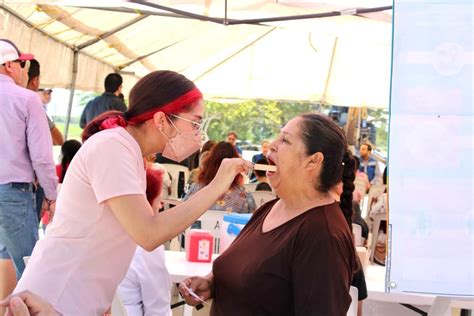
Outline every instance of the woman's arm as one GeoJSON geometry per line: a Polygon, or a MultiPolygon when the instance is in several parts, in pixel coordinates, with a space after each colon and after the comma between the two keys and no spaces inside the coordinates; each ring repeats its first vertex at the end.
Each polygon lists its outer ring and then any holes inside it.
{"type": "Polygon", "coordinates": [[[151,207],[147,201],[144,195],[127,195],[115,197],[106,201],[120,223],[136,243],[147,251],[151,251],[160,245],[176,236],[187,228],[207,210],[210,206],[214,204],[218,197],[227,190],[237,174],[244,172],[251,168],[252,164],[242,159],[235,158],[233,159],[224,159],[213,181],[207,186],[197,192],[188,200],[179,205],[159,214],[154,215],[151,207]]]}

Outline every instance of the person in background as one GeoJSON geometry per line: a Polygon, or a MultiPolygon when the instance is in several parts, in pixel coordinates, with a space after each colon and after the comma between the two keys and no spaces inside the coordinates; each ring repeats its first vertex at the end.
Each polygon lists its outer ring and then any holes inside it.
{"type": "Polygon", "coordinates": [[[270,151],[267,157],[270,164],[276,166],[276,172],[267,172],[270,183],[279,198],[264,204],[257,210],[231,245],[214,261],[211,273],[205,277],[195,276],[183,281],[179,289],[188,304],[196,305],[201,302],[192,297],[185,286],[190,288],[205,300],[214,297],[210,315],[321,315],[342,316],[346,314],[351,302],[349,291],[354,272],[360,269],[351,234],[346,218],[352,216],[352,197],[354,174],[354,164],[347,147],[346,139],[341,129],[330,119],[321,115],[310,113],[301,115],[289,121],[282,129],[277,139],[270,144],[270,151]],[[340,204],[336,202],[329,192],[339,181],[343,181],[343,191],[340,204]]]}
{"type": "Polygon", "coordinates": [[[238,136],[236,132],[232,131],[230,131],[227,135],[227,142],[231,143],[236,149],[240,157],[241,155],[242,157],[242,150],[237,145],[238,136]]]}
{"type": "MultiPolygon", "coordinates": [[[[76,140],[68,140],[62,145],[61,150],[61,163],[56,166],[56,174],[58,178],[58,183],[62,183],[66,174],[67,169],[70,163],[77,152],[81,148],[81,143],[76,140]]],[[[45,232],[47,226],[52,219],[51,212],[44,212],[40,219],[43,232],[45,232]]]]}
{"type": "Polygon", "coordinates": [[[47,115],[46,110],[47,106],[51,100],[52,89],[40,89],[40,64],[36,59],[32,59],[30,63],[28,70],[28,80],[26,88],[30,90],[38,93],[42,102],[44,108],[48,123],[53,143],[53,145],[62,145],[64,141],[64,138],[62,134],[56,126],[51,118],[47,115]]]}
{"type": "Polygon", "coordinates": [[[266,159],[269,149],[269,141],[265,140],[261,142],[261,153],[259,154],[257,154],[252,157],[252,161],[253,163],[257,163],[258,160],[262,159],[266,159]]]}
{"type": "MultiPolygon", "coordinates": [[[[207,157],[203,162],[203,165],[198,175],[197,181],[191,185],[187,193],[183,199],[185,201],[191,198],[191,197],[209,184],[215,176],[222,161],[227,158],[235,158],[239,157],[238,153],[233,145],[227,142],[220,142],[212,148],[207,157]]],[[[231,187],[215,201],[217,202],[208,209],[230,212],[241,213],[251,213],[255,211],[256,205],[252,195],[250,193],[246,192],[243,186],[243,179],[242,175],[237,175],[232,183],[231,187]]]]}
{"type": "Polygon", "coordinates": [[[80,118],[80,126],[83,130],[87,125],[88,123],[101,114],[108,111],[114,111],[112,110],[123,112],[127,111],[127,108],[123,100],[118,97],[121,93],[123,80],[121,75],[117,73],[111,73],[106,76],[104,83],[105,92],[101,95],[88,102],[83,111],[80,118]]]}
{"type": "MultiPolygon", "coordinates": [[[[268,179],[266,175],[266,171],[258,170],[254,170],[254,175],[255,173],[257,185],[255,191],[272,191],[272,190],[268,182],[268,179]]],[[[266,158],[262,158],[258,160],[254,163],[268,165],[268,162],[266,158]]]]}
{"type": "Polygon", "coordinates": [[[379,168],[377,160],[371,156],[372,150],[372,146],[366,143],[361,145],[359,150],[361,159],[360,164],[359,170],[367,175],[371,185],[375,184],[381,175],[380,168],[379,168]]]}
{"type": "MultiPolygon", "coordinates": [[[[257,154],[252,157],[252,161],[253,163],[257,163],[257,161],[262,159],[266,159],[266,155],[268,154],[269,147],[269,143],[267,140],[263,140],[261,144],[261,153],[259,154],[257,154]]],[[[253,173],[250,177],[250,182],[253,183],[256,181],[257,181],[256,175],[254,174],[253,173]]]]}
{"type": "MultiPolygon", "coordinates": [[[[140,247],[137,248],[129,268],[124,278],[118,287],[117,291],[124,304],[128,316],[150,316],[154,315],[165,316],[171,316],[171,278],[165,265],[164,246],[162,245],[150,252],[149,252],[140,247]]],[[[147,185],[146,192],[147,199],[156,214],[160,208],[160,193],[162,192],[163,170],[159,169],[146,169],[146,176],[147,185]]]]}
{"type": "Polygon", "coordinates": [[[72,139],[65,142],[64,143],[61,148],[61,163],[56,166],[56,174],[58,177],[58,182],[63,183],[66,172],[72,160],[81,147],[82,143],[76,140],[72,139]]]}
{"type": "Polygon", "coordinates": [[[251,168],[251,163],[241,159],[224,159],[213,181],[189,200],[166,211],[156,214],[146,199],[146,177],[144,157],[159,152],[179,162],[200,148],[202,137],[200,126],[205,107],[202,94],[192,81],[174,71],[154,71],[140,79],[130,91],[130,108],[126,112],[114,111],[103,114],[87,125],[82,134],[83,144],[68,168],[67,174],[62,185],[54,221],[49,225],[44,238],[38,241],[25,271],[14,292],[29,291],[40,294],[62,315],[101,315],[111,306],[117,287],[124,278],[134,254],[137,245],[148,251],[152,251],[184,230],[203,214],[229,187],[237,175],[251,168]]]}
{"type": "MultiPolygon", "coordinates": [[[[386,246],[387,223],[386,220],[381,220],[379,230],[377,237],[374,258],[374,262],[381,265],[385,265],[386,253],[387,249],[386,246]]],[[[379,196],[374,204],[370,209],[367,217],[369,219],[368,223],[371,231],[374,223],[374,219],[377,214],[388,214],[388,191],[386,186],[384,193],[379,196]]],[[[382,178],[384,186],[388,185],[387,184],[387,172],[388,168],[385,167],[382,178]]]]}
{"type": "MultiPolygon", "coordinates": [[[[367,174],[359,170],[360,166],[360,158],[356,156],[354,156],[356,165],[356,177],[354,181],[355,189],[355,190],[359,192],[360,198],[364,197],[365,195],[369,190],[371,185],[368,177],[367,174]]],[[[362,202],[359,200],[357,200],[358,203],[362,202]]]]}
{"type": "Polygon", "coordinates": [[[0,285],[2,296],[9,294],[6,288],[15,284],[8,284],[8,280],[14,281],[14,277],[3,278],[4,273],[11,275],[11,263],[6,258],[12,258],[17,280],[21,278],[25,267],[23,257],[30,256],[38,238],[38,214],[35,207],[34,183],[37,179],[44,189],[46,198],[42,206],[42,211],[54,210],[54,204],[57,195],[51,139],[45,114],[38,95],[20,85],[26,74],[26,63],[34,58],[32,54],[22,54],[13,42],[5,39],[0,39],[0,167],[0,256],[2,281],[0,285]]]}
{"type": "MultiPolygon", "coordinates": [[[[162,188],[160,195],[161,200],[166,199],[168,198],[171,193],[172,189],[171,187],[172,183],[172,179],[169,173],[164,166],[163,166],[159,163],[155,162],[156,160],[156,154],[152,154],[145,157],[146,163],[146,169],[154,169],[162,171],[162,178],[160,184],[162,188]]],[[[162,209],[160,206],[160,210],[162,209]]]]}
{"type": "Polygon", "coordinates": [[[198,167],[191,170],[188,180],[187,186],[189,187],[189,186],[197,181],[197,177],[202,167],[204,161],[208,155],[210,150],[216,145],[216,142],[212,140],[208,140],[202,147],[200,151],[199,158],[199,163],[198,167]]]}

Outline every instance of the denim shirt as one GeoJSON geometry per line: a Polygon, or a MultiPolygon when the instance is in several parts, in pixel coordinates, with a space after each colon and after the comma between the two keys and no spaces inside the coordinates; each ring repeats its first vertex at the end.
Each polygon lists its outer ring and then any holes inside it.
{"type": "Polygon", "coordinates": [[[96,117],[101,114],[105,112],[114,110],[124,112],[128,109],[127,108],[123,101],[114,94],[110,92],[105,92],[101,95],[88,102],[82,113],[80,120],[80,127],[84,129],[86,125],[96,117]]]}

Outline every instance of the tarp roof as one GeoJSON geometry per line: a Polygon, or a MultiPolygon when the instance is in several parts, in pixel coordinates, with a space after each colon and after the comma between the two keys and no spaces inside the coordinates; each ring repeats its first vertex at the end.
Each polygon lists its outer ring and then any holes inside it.
{"type": "Polygon", "coordinates": [[[4,1],[3,8],[3,28],[0,35],[16,42],[21,49],[35,54],[42,65],[42,80],[45,85],[69,88],[72,80],[73,50],[79,50],[76,87],[83,90],[103,91],[103,77],[114,70],[123,71],[127,90],[140,77],[153,70],[170,69],[182,73],[195,82],[208,99],[248,99],[303,100],[350,106],[388,107],[391,51],[391,9],[369,13],[359,13],[352,9],[372,8],[389,9],[393,1],[355,0],[309,1],[283,0],[276,1],[258,0],[225,1],[221,0],[140,1],[4,1]],[[240,20],[328,13],[328,17],[282,21],[245,21],[250,24],[239,24],[240,20]]]}

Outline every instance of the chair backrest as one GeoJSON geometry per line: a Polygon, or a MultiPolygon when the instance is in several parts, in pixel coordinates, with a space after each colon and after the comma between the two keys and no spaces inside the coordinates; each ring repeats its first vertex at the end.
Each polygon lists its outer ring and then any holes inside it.
{"type": "Polygon", "coordinates": [[[380,214],[376,214],[373,218],[373,222],[371,228],[371,232],[370,253],[370,260],[372,263],[374,258],[375,252],[375,248],[377,243],[378,235],[381,223],[383,220],[387,220],[387,213],[378,213],[380,214]]]}
{"type": "Polygon", "coordinates": [[[178,193],[180,191],[178,186],[179,184],[179,179],[180,173],[184,173],[184,176],[183,189],[187,182],[189,177],[190,172],[187,167],[179,165],[173,164],[160,164],[168,171],[171,176],[171,193],[169,196],[170,199],[179,199],[180,197],[178,193]]]}
{"type": "MultiPolygon", "coordinates": [[[[383,185],[372,185],[369,191],[368,196],[368,209],[370,212],[370,208],[373,200],[383,193],[384,193],[386,186],[382,184],[383,185]]],[[[369,211],[368,213],[370,213],[369,211]]]]}
{"type": "Polygon", "coordinates": [[[352,231],[354,238],[354,242],[356,247],[361,246],[363,246],[365,241],[365,238],[362,237],[362,226],[358,224],[352,223],[352,231]]]}
{"type": "Polygon", "coordinates": [[[220,249],[220,229],[223,224],[223,219],[226,212],[218,211],[208,210],[198,219],[201,223],[201,229],[208,230],[213,234],[214,240],[214,253],[219,253],[220,249]]]}
{"type": "Polygon", "coordinates": [[[369,264],[370,250],[365,247],[356,247],[356,251],[362,265],[363,271],[364,271],[364,275],[367,275],[367,267],[369,264]]]}
{"type": "Polygon", "coordinates": [[[256,190],[256,186],[257,188],[258,183],[247,183],[249,184],[244,184],[244,187],[247,192],[255,192],[256,190]]]}
{"type": "Polygon", "coordinates": [[[355,287],[354,286],[350,286],[350,290],[349,293],[352,299],[351,304],[348,310],[346,315],[349,316],[357,316],[358,306],[358,289],[355,287]]]}
{"type": "Polygon", "coordinates": [[[275,199],[275,195],[273,192],[267,191],[254,191],[256,192],[251,192],[256,204],[257,209],[258,208],[265,203],[271,200],[275,199]]]}
{"type": "Polygon", "coordinates": [[[111,308],[111,312],[113,316],[127,316],[127,313],[124,305],[118,293],[117,291],[113,300],[111,308]]]}

